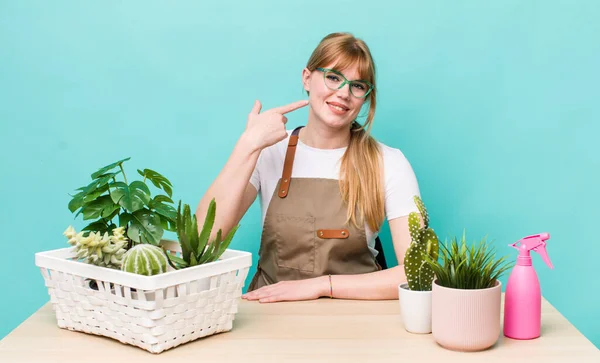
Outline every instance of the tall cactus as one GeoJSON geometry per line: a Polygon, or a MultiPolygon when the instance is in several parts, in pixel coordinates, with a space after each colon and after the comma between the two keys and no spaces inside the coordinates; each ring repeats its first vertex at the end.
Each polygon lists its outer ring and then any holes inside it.
{"type": "Polygon", "coordinates": [[[429,227],[429,218],[425,206],[420,197],[415,196],[414,201],[418,208],[423,219],[423,229],[421,226],[419,214],[415,212],[409,213],[409,229],[411,237],[411,242],[405,255],[404,262],[405,273],[407,277],[409,289],[416,291],[431,291],[434,273],[431,267],[424,261],[423,254],[428,254],[434,261],[438,259],[439,245],[438,238],[433,229],[429,227]]]}

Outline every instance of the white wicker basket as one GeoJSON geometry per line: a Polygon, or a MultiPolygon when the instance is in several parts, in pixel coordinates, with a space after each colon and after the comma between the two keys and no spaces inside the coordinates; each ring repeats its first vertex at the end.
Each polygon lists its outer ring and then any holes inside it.
{"type": "MultiPolygon", "coordinates": [[[[35,262],[42,272],[60,328],[105,336],[139,347],[153,353],[158,353],[187,342],[210,335],[231,330],[238,303],[251,263],[251,253],[227,249],[218,261],[180,270],[171,269],[165,273],[149,277],[91,265],[74,260],[74,247],[36,253],[35,262]],[[97,282],[97,290],[89,286],[91,281],[97,282]]],[[[178,243],[164,240],[160,244],[171,252],[180,252],[178,243]]]]}

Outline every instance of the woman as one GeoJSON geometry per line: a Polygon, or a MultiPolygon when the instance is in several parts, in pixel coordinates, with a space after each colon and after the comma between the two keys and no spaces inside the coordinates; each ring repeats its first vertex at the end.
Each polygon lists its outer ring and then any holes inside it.
{"type": "Polygon", "coordinates": [[[420,193],[415,176],[409,163],[400,151],[376,142],[369,134],[376,108],[375,67],[369,49],[363,41],[345,33],[334,33],[325,37],[315,49],[302,73],[302,83],[310,99],[261,112],[261,104],[257,100],[248,117],[247,126],[236,145],[227,163],[200,202],[196,212],[200,221],[204,219],[210,200],[215,197],[218,207],[214,230],[222,229],[224,235],[237,224],[260,192],[263,220],[263,229],[257,270],[243,298],[263,302],[303,300],[325,297],[352,299],[394,299],[398,297],[398,284],[407,280],[402,265],[382,270],[376,261],[375,237],[387,216],[396,255],[401,264],[409,243],[408,214],[416,209],[412,198],[420,193]],[[309,115],[307,124],[292,131],[285,130],[286,114],[309,104],[309,115]],[[356,120],[363,105],[368,105],[368,114],[362,127],[356,120]]]}

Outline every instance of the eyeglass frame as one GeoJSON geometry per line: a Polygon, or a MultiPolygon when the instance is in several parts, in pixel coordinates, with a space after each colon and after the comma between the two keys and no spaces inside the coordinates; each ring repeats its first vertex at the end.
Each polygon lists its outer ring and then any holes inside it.
{"type": "Polygon", "coordinates": [[[352,96],[360,99],[365,98],[369,95],[374,88],[374,85],[369,82],[365,80],[349,80],[340,72],[334,69],[317,67],[316,70],[321,71],[323,74],[324,80],[327,87],[331,89],[327,84],[325,77],[326,72],[332,72],[342,77],[344,81],[337,89],[341,89],[344,85],[348,83],[350,85],[349,87],[349,91],[352,95],[352,96]],[[356,96],[352,93],[351,86],[352,82],[362,82],[368,85],[370,87],[367,91],[364,96],[356,96]]]}

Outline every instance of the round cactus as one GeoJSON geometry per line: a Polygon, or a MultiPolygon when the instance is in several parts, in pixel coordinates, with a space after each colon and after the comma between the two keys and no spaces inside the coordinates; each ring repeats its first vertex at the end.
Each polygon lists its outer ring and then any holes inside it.
{"type": "Polygon", "coordinates": [[[156,275],[167,271],[167,258],[162,249],[159,247],[147,244],[140,244],[128,250],[125,254],[122,266],[123,271],[149,276],[156,275]]]}

